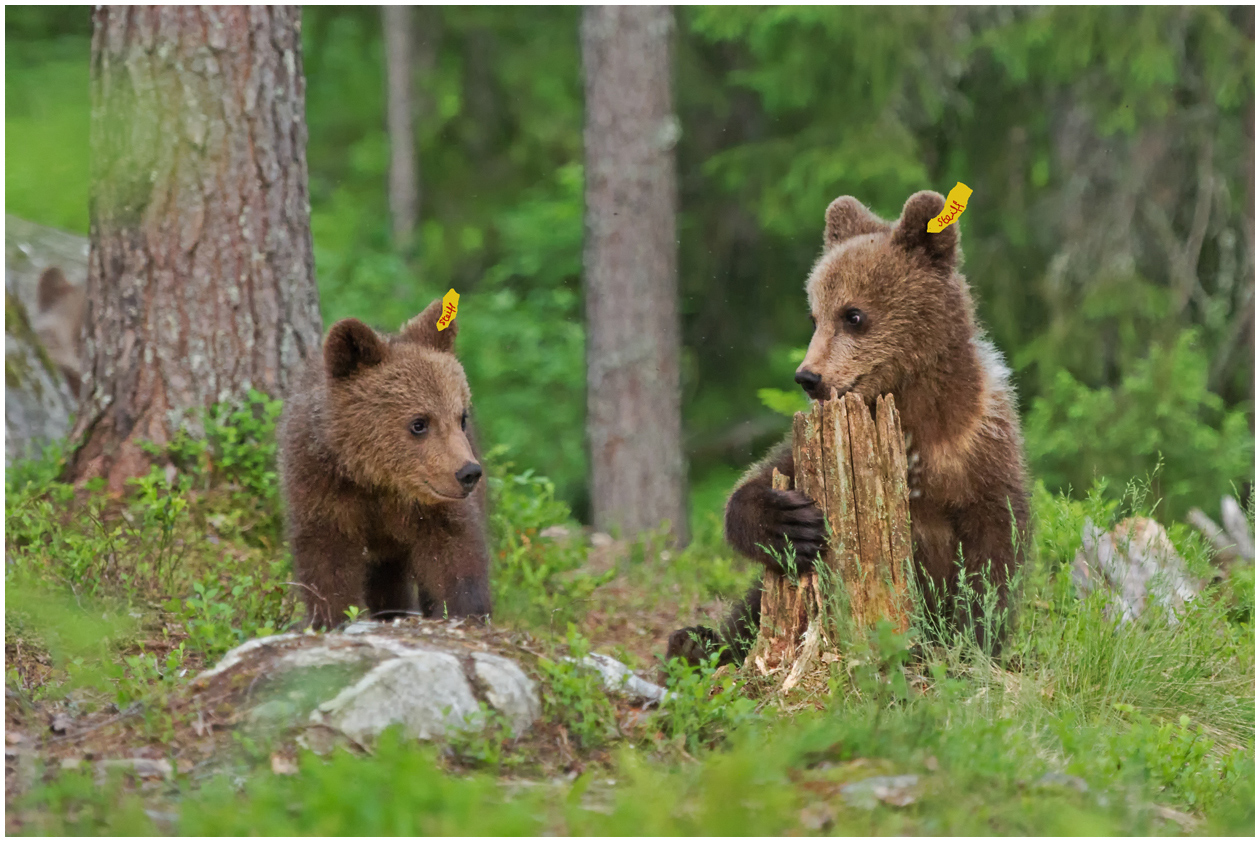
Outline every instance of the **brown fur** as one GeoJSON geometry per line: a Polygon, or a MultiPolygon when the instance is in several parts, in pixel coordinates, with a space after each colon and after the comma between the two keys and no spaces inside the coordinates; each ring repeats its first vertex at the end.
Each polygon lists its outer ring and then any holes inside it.
{"type": "Polygon", "coordinates": [[[461,426],[472,400],[463,369],[453,353],[457,324],[438,332],[439,299],[403,327],[399,335],[383,337],[361,322],[349,318],[334,325],[325,341],[323,359],[312,359],[302,382],[288,400],[281,422],[282,478],[295,571],[307,605],[309,621],[320,628],[340,624],[351,605],[365,606],[374,618],[418,611],[427,616],[490,616],[489,559],[485,534],[485,482],[465,488],[456,472],[475,481],[480,469],[471,435],[461,426]],[[423,416],[428,426],[421,436],[412,433],[412,423],[423,416]]]}
{"type": "Polygon", "coordinates": [[[31,322],[32,328],[51,359],[64,376],[73,395],[78,398],[81,386],[83,346],[81,330],[86,308],[86,295],[83,289],[70,283],[58,267],[48,267],[41,275],[38,282],[36,299],[37,311],[31,322]]]}
{"type": "MultiPolygon", "coordinates": [[[[870,405],[880,393],[894,395],[910,449],[912,538],[919,582],[935,615],[970,625],[983,611],[976,599],[958,597],[959,559],[972,590],[983,590],[982,576],[996,592],[998,609],[1005,609],[1009,579],[1022,560],[1023,537],[1027,532],[1029,505],[1021,434],[1008,372],[998,352],[980,335],[967,282],[958,270],[960,259],[957,224],[930,235],[925,226],[945,205],[944,197],[926,190],[909,198],[897,223],[885,223],[850,196],[837,199],[827,210],[823,252],[807,280],[806,291],[816,328],[797,378],[815,400],[853,390],[870,405]],[[860,325],[846,321],[854,308],[862,312],[860,325]]],[[[772,470],[793,475],[790,443],[783,443],[749,471],[727,502],[726,533],[733,548],[775,570],[779,565],[761,546],[785,552],[785,538],[793,543],[799,567],[811,565],[825,539],[820,511],[798,491],[782,492],[771,489],[772,470]]],[[[729,648],[728,659],[742,658],[759,614],[759,593],[753,589],[718,635],[729,648]]],[[[714,648],[714,631],[684,628],[671,637],[670,653],[692,658],[714,648]]],[[[981,644],[995,650],[998,629],[977,628],[981,644]]]]}

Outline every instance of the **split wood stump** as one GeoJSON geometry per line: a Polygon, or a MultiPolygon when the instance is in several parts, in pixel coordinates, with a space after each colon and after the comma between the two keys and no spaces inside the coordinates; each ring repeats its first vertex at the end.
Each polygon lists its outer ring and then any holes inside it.
{"type": "Polygon", "coordinates": [[[783,693],[795,686],[810,666],[839,639],[838,623],[860,630],[886,618],[901,632],[909,626],[910,598],[908,578],[912,562],[906,446],[892,396],[878,397],[874,415],[857,395],[850,394],[811,405],[810,411],[795,414],[793,439],[794,479],[774,471],[774,488],[785,490],[794,487],[813,499],[824,514],[828,527],[828,542],[812,571],[796,580],[768,571],[763,580],[759,636],[746,661],[761,673],[784,672],[783,693]]]}

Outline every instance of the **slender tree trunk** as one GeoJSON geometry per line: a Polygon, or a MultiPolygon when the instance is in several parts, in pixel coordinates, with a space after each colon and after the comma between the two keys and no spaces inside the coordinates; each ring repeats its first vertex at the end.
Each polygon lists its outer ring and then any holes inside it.
{"type": "Polygon", "coordinates": [[[678,541],[686,540],[685,469],[681,445],[677,284],[676,191],[674,148],[679,133],[671,102],[671,63],[672,11],[667,7],[603,7],[584,9],[581,32],[585,84],[586,236],[584,265],[587,324],[588,424],[592,472],[592,500],[595,525],[604,529],[619,527],[630,535],[669,522],[678,541]]]}
{"type": "Polygon", "coordinates": [[[389,197],[394,243],[397,248],[407,250],[411,247],[418,219],[420,198],[419,172],[413,123],[414,101],[412,84],[414,40],[412,8],[404,5],[388,5],[382,7],[387,76],[387,123],[390,145],[389,197]]]}
{"type": "Polygon", "coordinates": [[[90,246],[85,333],[86,380],[73,436],[78,443],[67,473],[77,480],[103,476],[114,491],[149,467],[141,442],[165,443],[180,423],[195,423],[196,410],[218,402],[243,400],[250,388],[281,395],[308,354],[318,353],[321,325],[313,268],[305,153],[304,84],[298,7],[99,6],[93,11],[90,246]]]}

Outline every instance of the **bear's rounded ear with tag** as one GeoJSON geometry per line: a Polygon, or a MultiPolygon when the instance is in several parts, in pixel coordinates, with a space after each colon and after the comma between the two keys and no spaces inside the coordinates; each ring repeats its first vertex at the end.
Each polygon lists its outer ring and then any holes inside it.
{"type": "Polygon", "coordinates": [[[887,231],[888,225],[853,196],[843,196],[836,199],[828,206],[825,217],[824,246],[828,248],[856,236],[887,231]]]}
{"type": "Polygon", "coordinates": [[[947,200],[935,191],[921,191],[911,196],[905,203],[901,217],[894,231],[893,240],[907,250],[924,252],[933,263],[951,267],[957,266],[958,250],[958,231],[956,222],[937,233],[928,233],[927,224],[944,210],[947,200]]]}
{"type": "Polygon", "coordinates": [[[324,357],[327,374],[334,379],[343,379],[353,376],[356,372],[383,363],[385,356],[385,344],[372,328],[357,319],[350,318],[337,322],[331,329],[324,345],[324,357]]]}
{"type": "Polygon", "coordinates": [[[458,321],[454,318],[443,331],[437,328],[438,319],[442,315],[443,303],[441,299],[435,299],[426,309],[403,325],[400,332],[401,339],[428,347],[442,352],[453,353],[454,343],[458,330],[458,321]]]}

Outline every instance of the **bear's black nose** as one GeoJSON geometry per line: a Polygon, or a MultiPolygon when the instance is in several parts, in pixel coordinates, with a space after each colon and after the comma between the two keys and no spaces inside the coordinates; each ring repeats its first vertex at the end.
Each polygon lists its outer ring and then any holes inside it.
{"type": "Polygon", "coordinates": [[[483,472],[481,466],[474,462],[468,462],[456,472],[455,477],[466,492],[471,491],[475,486],[481,477],[483,472]]]}
{"type": "Polygon", "coordinates": [[[822,380],[821,375],[811,371],[805,370],[798,370],[795,375],[795,382],[802,386],[807,393],[813,394],[820,384],[822,380]]]}

